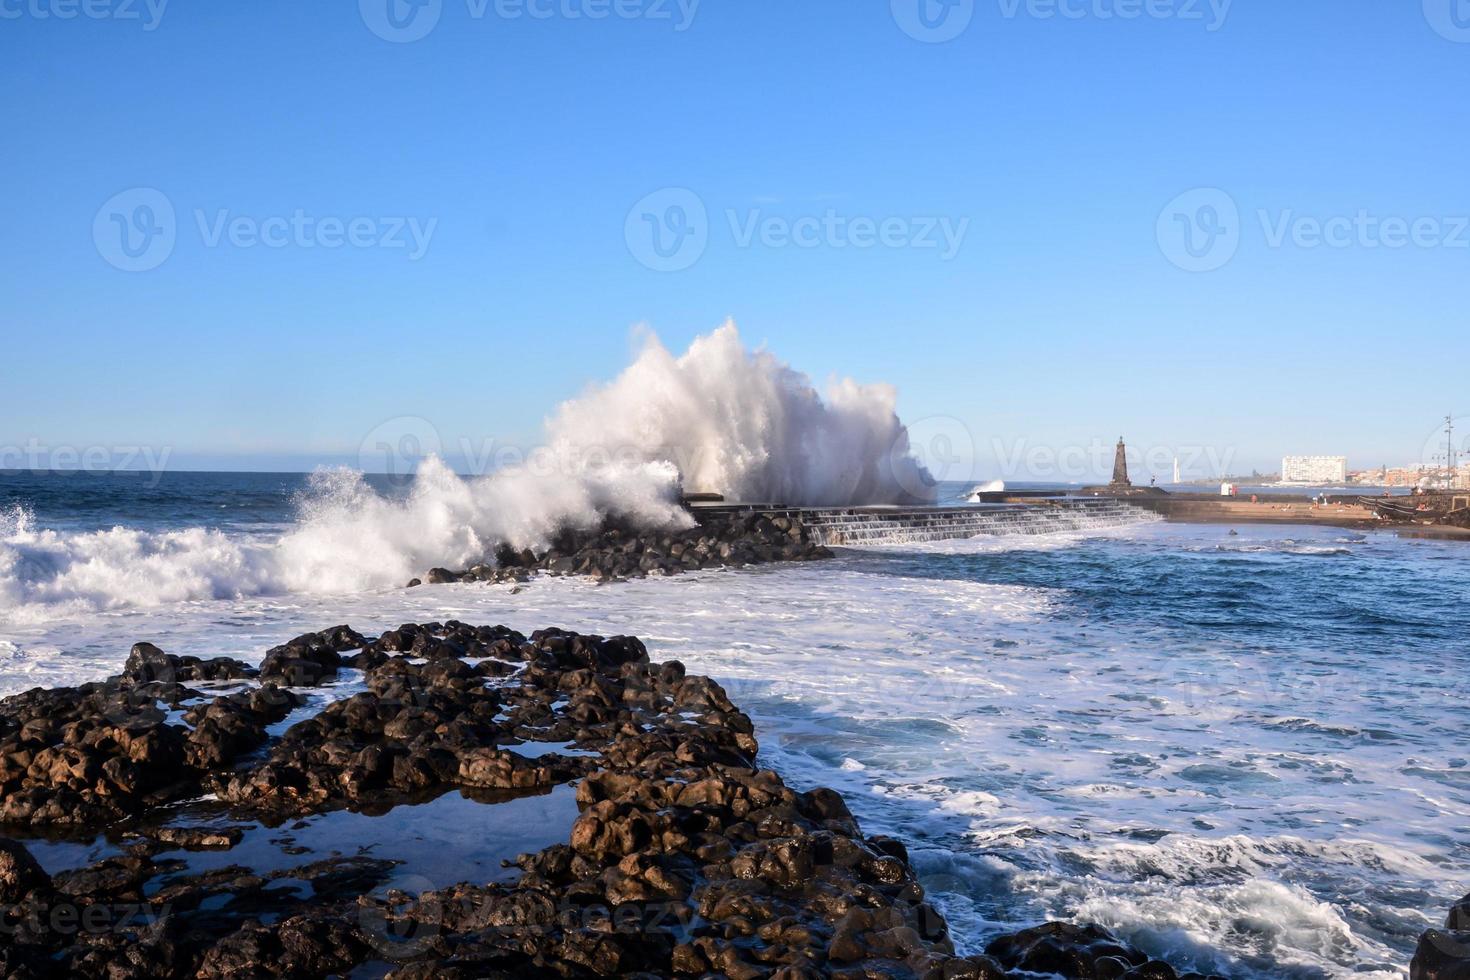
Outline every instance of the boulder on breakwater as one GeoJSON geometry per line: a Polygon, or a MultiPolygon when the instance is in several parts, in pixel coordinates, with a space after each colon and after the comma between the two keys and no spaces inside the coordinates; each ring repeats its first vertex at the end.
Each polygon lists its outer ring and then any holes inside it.
{"type": "Polygon", "coordinates": [[[831,551],[817,542],[798,517],[761,514],[704,513],[697,525],[683,531],[642,531],[610,520],[594,532],[562,531],[545,551],[517,550],[505,544],[496,549],[492,563],[488,561],[460,571],[438,568],[430,569],[422,579],[412,579],[408,586],[466,581],[489,582],[525,581],[534,573],[586,576],[603,583],[653,575],[674,575],[693,570],[792,561],[812,561],[831,557],[831,551]]]}
{"type": "Polygon", "coordinates": [[[755,978],[997,978],[1049,971],[1065,977],[1170,980],[1176,973],[1096,928],[1053,923],[995,940],[986,955],[957,956],[944,919],[928,901],[900,840],[863,834],[841,796],[830,789],[795,790],[758,764],[754,727],[718,684],[672,663],[652,663],[639,639],[447,623],[407,624],[370,640],[345,626],[305,635],[268,652],[259,670],[234,661],[195,661],[140,643],[125,672],[101,685],[30,692],[0,701],[0,811],[31,844],[0,838],[0,975],[7,977],[323,977],[362,973],[400,978],[669,976],[755,978]],[[463,799],[452,820],[467,839],[491,842],[524,830],[499,815],[548,792],[567,800],[565,823],[535,828],[548,843],[511,860],[503,880],[459,880],[469,856],[432,854],[398,823],[449,798],[463,799]],[[339,816],[386,826],[366,847],[362,824],[309,846],[312,827],[339,816]],[[64,825],[88,839],[88,848],[54,851],[37,833],[64,825]],[[426,888],[415,860],[446,859],[456,878],[426,888]]]}

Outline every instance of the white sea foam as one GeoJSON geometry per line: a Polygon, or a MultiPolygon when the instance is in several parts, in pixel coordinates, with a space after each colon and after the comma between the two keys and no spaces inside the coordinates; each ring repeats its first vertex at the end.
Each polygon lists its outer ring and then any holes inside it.
{"type": "Polygon", "coordinates": [[[460,478],[436,458],[427,459],[406,499],[391,499],[375,492],[356,471],[333,470],[314,473],[296,525],[278,537],[248,536],[201,528],[154,532],[121,527],[89,532],[62,532],[36,527],[30,515],[18,509],[0,527],[0,619],[23,623],[95,609],[159,606],[183,601],[294,593],[337,594],[395,586],[435,565],[463,566],[486,559],[494,545],[503,540],[518,548],[544,545],[559,527],[591,527],[605,514],[616,513],[647,527],[686,525],[690,517],[677,505],[677,476],[670,463],[615,463],[567,480],[521,468],[474,480],[460,478]]]}
{"type": "Polygon", "coordinates": [[[1016,893],[1031,893],[1052,909],[1101,925],[1184,968],[1234,975],[1309,977],[1343,974],[1343,964],[1355,963],[1354,977],[1403,977],[1401,954],[1351,926],[1340,907],[1313,894],[1307,887],[1277,879],[1303,866],[1338,868],[1337,873],[1355,877],[1370,869],[1420,880],[1433,879],[1434,869],[1419,858],[1368,842],[1322,843],[1292,838],[1254,839],[1243,837],[1208,839],[1180,835],[1152,844],[1087,846],[1060,870],[1020,872],[1009,881],[1016,893]],[[1095,870],[1088,874],[1076,874],[1077,858],[1095,870]]]}
{"type": "Polygon", "coordinates": [[[932,494],[932,480],[909,452],[907,434],[894,411],[893,389],[837,381],[823,400],[807,379],[765,351],[746,351],[733,324],[726,324],[676,358],[649,335],[642,352],[619,378],[561,406],[548,424],[546,452],[530,462],[475,479],[462,478],[432,456],[422,464],[406,498],[389,498],[375,491],[356,470],[331,470],[314,473],[294,526],[276,537],[250,536],[195,527],[158,532],[122,527],[79,533],[45,529],[21,508],[0,517],[0,622],[26,623],[85,611],[259,595],[340,594],[397,586],[437,565],[460,568],[486,559],[499,541],[521,548],[545,546],[560,528],[589,528],[613,514],[645,528],[687,527],[692,521],[678,503],[680,488],[717,490],[732,498],[803,504],[891,503],[932,494]]]}
{"type": "Polygon", "coordinates": [[[463,479],[433,457],[422,466],[406,500],[393,500],[376,493],[355,470],[317,472],[302,503],[300,523],[278,541],[275,551],[280,583],[286,591],[339,593],[397,585],[436,564],[459,568],[485,559],[501,540],[517,548],[544,546],[560,527],[589,528],[609,514],[617,514],[647,528],[687,526],[691,520],[677,502],[677,474],[669,462],[614,463],[567,475],[536,472],[521,466],[479,479],[463,479]]]}

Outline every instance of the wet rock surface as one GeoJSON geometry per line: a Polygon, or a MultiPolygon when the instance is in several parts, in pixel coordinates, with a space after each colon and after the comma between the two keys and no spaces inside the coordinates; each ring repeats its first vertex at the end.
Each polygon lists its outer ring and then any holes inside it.
{"type": "Polygon", "coordinates": [[[585,576],[602,583],[655,575],[674,575],[693,570],[793,561],[812,561],[831,557],[831,551],[817,542],[806,525],[788,516],[713,513],[701,515],[699,524],[687,530],[651,532],[610,524],[595,532],[563,531],[546,551],[539,554],[502,545],[494,551],[494,560],[458,571],[435,567],[409,585],[463,582],[521,582],[538,573],[585,576]]]}
{"type": "Polygon", "coordinates": [[[1470,980],[1470,894],[1452,906],[1446,920],[1446,928],[1428,930],[1421,937],[1410,967],[1410,980],[1470,980]]]}
{"type": "Polygon", "coordinates": [[[674,663],[652,664],[640,640],[543,630],[530,634],[453,622],[405,625],[370,639],[341,626],[269,650],[258,671],[236,661],[189,661],[139,643],[124,673],[100,685],[28,693],[0,701],[0,809],[7,832],[32,844],[0,837],[0,977],[321,977],[353,974],[402,978],[592,976],[995,978],[1050,973],[1068,977],[1167,980],[1177,973],[1095,928],[1053,923],[993,941],[985,955],[958,956],[944,919],[929,902],[899,840],[864,835],[839,794],[827,789],[795,790],[758,764],[754,728],[719,685],[674,663]],[[410,889],[397,886],[414,879],[390,828],[418,803],[458,793],[462,807],[435,813],[488,840],[505,834],[496,817],[538,794],[561,794],[568,813],[546,847],[516,856],[503,875],[410,889]],[[47,872],[31,853],[39,831],[105,834],[107,854],[47,872]],[[291,842],[334,814],[389,824],[370,847],[348,840],[326,857],[291,842]],[[258,839],[271,834],[278,859],[261,862],[258,839]],[[214,697],[183,685],[235,684],[214,697]]]}
{"type": "Polygon", "coordinates": [[[211,699],[184,683],[245,681],[257,672],[240,661],[169,656],[148,643],[134,645],[123,673],[102,683],[27,692],[0,701],[0,824],[84,826],[119,819],[151,807],[197,795],[208,770],[226,766],[265,740],[265,726],[283,717],[298,702],[290,692],[272,687],[211,699]],[[193,728],[167,722],[170,712],[186,709],[198,721],[193,728]]]}

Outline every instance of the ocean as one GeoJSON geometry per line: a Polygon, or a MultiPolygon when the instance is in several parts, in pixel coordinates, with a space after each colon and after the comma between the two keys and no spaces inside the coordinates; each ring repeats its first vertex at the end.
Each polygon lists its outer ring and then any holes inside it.
{"type": "Polygon", "coordinates": [[[448,473],[429,471],[419,482],[341,474],[0,474],[0,693],[98,679],[119,669],[132,642],[150,640],[171,653],[254,658],[298,633],[346,622],[368,633],[409,621],[448,620],[640,635],[655,659],[676,659],[719,680],[756,722],[764,762],[799,787],[828,785],[845,792],[868,832],[901,836],[963,949],[980,950],[989,935],[1053,917],[1098,922],[1173,964],[1238,977],[1404,977],[1416,939],[1470,888],[1469,646],[1461,617],[1470,582],[1465,544],[1320,528],[1144,524],[1050,535],[846,549],[832,562],[691,574],[598,587],[576,579],[539,579],[519,588],[465,584],[401,588],[434,555],[447,564],[484,543],[463,514],[487,504],[448,473]]]}

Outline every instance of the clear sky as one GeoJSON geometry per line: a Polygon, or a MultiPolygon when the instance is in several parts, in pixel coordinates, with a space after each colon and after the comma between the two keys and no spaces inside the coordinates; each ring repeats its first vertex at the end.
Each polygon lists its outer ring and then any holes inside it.
{"type": "Polygon", "coordinates": [[[248,0],[0,0],[0,67],[5,221],[0,236],[0,446],[167,448],[175,465],[309,468],[317,459],[348,458],[388,419],[423,417],[447,446],[532,439],[553,406],[628,361],[631,327],[645,322],[675,349],[733,316],[745,335],[821,381],[831,373],[896,384],[905,418],[952,420],[973,436],[981,475],[1028,454],[1110,442],[1123,432],[1134,445],[1227,457],[1235,469],[1274,468],[1283,453],[1345,453],[1354,467],[1417,461],[1444,414],[1470,415],[1470,182],[1470,11],[1458,0],[950,0],[488,0],[248,0]]]}

